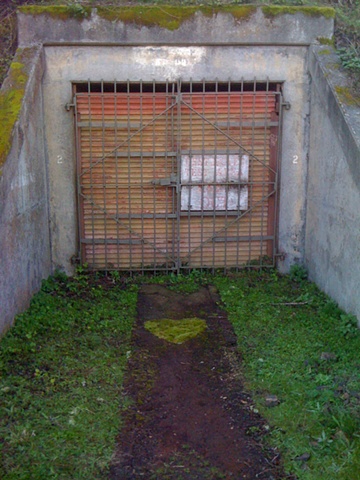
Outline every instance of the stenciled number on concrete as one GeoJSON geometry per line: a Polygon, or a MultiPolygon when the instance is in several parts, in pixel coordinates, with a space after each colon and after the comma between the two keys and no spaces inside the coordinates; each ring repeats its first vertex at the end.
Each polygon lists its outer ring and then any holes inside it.
{"type": "Polygon", "coordinates": [[[297,155],[293,155],[293,159],[292,163],[294,164],[298,164],[299,156],[297,155]]]}

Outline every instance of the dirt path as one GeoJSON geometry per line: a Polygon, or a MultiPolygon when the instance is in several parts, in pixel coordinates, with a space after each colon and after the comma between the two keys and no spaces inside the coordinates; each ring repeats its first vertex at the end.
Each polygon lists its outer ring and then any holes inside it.
{"type": "Polygon", "coordinates": [[[138,303],[138,317],[132,340],[132,354],[125,380],[125,394],[132,403],[124,414],[124,424],[120,435],[110,474],[111,480],[144,479],[282,479],[287,477],[282,473],[277,452],[264,449],[261,440],[266,425],[260,416],[253,412],[251,399],[243,390],[241,382],[241,360],[236,348],[236,337],[226,315],[218,305],[219,299],[213,287],[202,288],[192,295],[182,295],[157,285],[146,285],[141,288],[138,303]],[[195,316],[204,319],[208,325],[205,332],[181,345],[172,344],[153,335],[144,328],[144,321],[167,318],[178,320],[195,316]]]}

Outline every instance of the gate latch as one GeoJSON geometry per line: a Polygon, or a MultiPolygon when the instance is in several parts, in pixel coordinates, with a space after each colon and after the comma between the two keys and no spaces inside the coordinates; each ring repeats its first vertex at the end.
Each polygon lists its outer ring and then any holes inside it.
{"type": "Polygon", "coordinates": [[[150,182],[154,185],[167,186],[176,186],[177,184],[177,175],[173,174],[169,176],[171,177],[156,179],[152,180],[152,182],[150,182]]]}

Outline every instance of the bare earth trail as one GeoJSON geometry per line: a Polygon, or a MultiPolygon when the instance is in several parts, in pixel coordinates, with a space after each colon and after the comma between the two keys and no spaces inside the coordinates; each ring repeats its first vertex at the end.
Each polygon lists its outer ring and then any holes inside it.
{"type": "Polygon", "coordinates": [[[118,441],[110,473],[110,480],[141,479],[251,479],[281,479],[288,478],[282,472],[278,452],[264,448],[261,440],[266,425],[259,415],[253,412],[251,398],[243,390],[241,379],[241,359],[236,348],[236,337],[226,314],[219,306],[219,299],[214,287],[203,287],[195,293],[188,295],[179,294],[158,285],[146,285],[141,288],[138,303],[138,316],[132,339],[131,356],[125,378],[124,389],[130,404],[123,414],[124,422],[118,441]],[[158,338],[144,328],[144,321],[164,318],[178,320],[196,317],[206,320],[207,329],[200,335],[179,345],[158,338]]]}

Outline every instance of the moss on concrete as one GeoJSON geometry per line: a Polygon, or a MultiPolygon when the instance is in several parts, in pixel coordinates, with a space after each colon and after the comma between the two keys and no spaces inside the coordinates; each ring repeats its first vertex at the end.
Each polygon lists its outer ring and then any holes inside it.
{"type": "Polygon", "coordinates": [[[337,85],[339,86],[335,86],[335,90],[338,97],[340,101],[346,105],[351,106],[360,106],[360,96],[354,94],[350,87],[342,86],[337,85]]]}
{"type": "Polygon", "coordinates": [[[331,39],[323,37],[320,37],[317,39],[320,45],[324,45],[335,46],[335,39],[333,36],[331,39]]]}
{"type": "Polygon", "coordinates": [[[325,49],[321,50],[317,52],[319,56],[320,55],[328,55],[334,53],[329,49],[325,49]]]}
{"type": "Polygon", "coordinates": [[[267,17],[273,17],[281,15],[301,13],[305,15],[313,17],[317,17],[322,16],[326,18],[335,18],[335,11],[332,7],[300,6],[286,6],[270,5],[261,7],[263,14],[267,17]]]}
{"type": "Polygon", "coordinates": [[[0,141],[0,177],[2,173],[2,168],[9,152],[11,147],[12,133],[15,124],[18,118],[20,112],[28,76],[25,65],[20,61],[27,56],[27,49],[18,49],[16,56],[16,60],[11,65],[8,74],[6,83],[0,93],[0,128],[1,132],[0,141]]]}
{"type": "MultiPolygon", "coordinates": [[[[205,16],[210,17],[216,14],[223,13],[231,14],[237,20],[246,20],[256,11],[256,7],[252,5],[240,6],[236,5],[212,6],[150,5],[138,5],[134,6],[97,6],[96,11],[100,17],[109,21],[121,21],[125,23],[131,23],[149,27],[156,26],[172,31],[179,28],[181,24],[199,12],[205,16]]],[[[19,8],[20,12],[31,15],[47,15],[62,20],[74,18],[80,21],[91,16],[91,7],[84,7],[80,5],[60,6],[43,6],[32,5],[19,8]]]]}
{"type": "Polygon", "coordinates": [[[181,320],[163,319],[145,322],[145,328],[156,336],[169,342],[177,344],[181,344],[195,337],[201,333],[206,329],[206,322],[203,320],[195,317],[193,318],[186,318],[181,320]]]}
{"type": "Polygon", "coordinates": [[[64,6],[52,5],[48,6],[30,5],[20,7],[19,10],[22,13],[32,15],[47,15],[51,17],[63,20],[67,20],[73,18],[78,19],[79,21],[83,20],[91,14],[91,7],[85,7],[81,5],[77,4],[72,4],[74,5],[64,6]]]}

